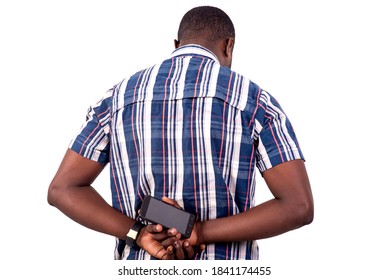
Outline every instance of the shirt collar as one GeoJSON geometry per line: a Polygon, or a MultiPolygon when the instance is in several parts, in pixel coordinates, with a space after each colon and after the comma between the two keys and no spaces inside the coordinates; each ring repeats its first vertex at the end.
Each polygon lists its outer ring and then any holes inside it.
{"type": "Polygon", "coordinates": [[[174,51],[173,51],[171,56],[173,57],[177,56],[194,55],[198,55],[205,56],[213,60],[214,60],[220,64],[220,63],[217,57],[214,53],[209,50],[205,48],[200,45],[193,44],[190,44],[179,47],[174,51]]]}

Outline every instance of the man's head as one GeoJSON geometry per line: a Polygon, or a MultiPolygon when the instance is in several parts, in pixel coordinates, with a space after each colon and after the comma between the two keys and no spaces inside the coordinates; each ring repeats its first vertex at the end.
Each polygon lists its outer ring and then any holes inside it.
{"type": "Polygon", "coordinates": [[[234,46],[235,34],[234,26],[228,15],[223,11],[218,8],[209,6],[201,6],[192,9],[187,12],[182,19],[179,27],[177,40],[175,40],[175,46],[177,47],[189,44],[198,44],[203,46],[214,52],[223,66],[231,67],[233,46],[234,46]]]}

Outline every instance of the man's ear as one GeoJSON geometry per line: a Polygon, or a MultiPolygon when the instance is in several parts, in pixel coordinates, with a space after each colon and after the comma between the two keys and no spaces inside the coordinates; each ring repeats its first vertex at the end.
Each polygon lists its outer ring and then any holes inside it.
{"type": "Polygon", "coordinates": [[[230,39],[226,39],[225,50],[225,56],[229,58],[233,57],[232,56],[234,45],[234,39],[232,38],[228,38],[230,39]]]}
{"type": "Polygon", "coordinates": [[[175,38],[174,43],[176,50],[178,48],[180,43],[178,39],[177,41],[175,38]]]}

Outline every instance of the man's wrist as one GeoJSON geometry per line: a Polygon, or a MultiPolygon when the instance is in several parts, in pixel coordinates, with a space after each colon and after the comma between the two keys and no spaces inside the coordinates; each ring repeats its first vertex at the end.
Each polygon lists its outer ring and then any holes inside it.
{"type": "Polygon", "coordinates": [[[204,222],[196,222],[196,226],[195,231],[196,229],[196,234],[197,240],[195,240],[195,246],[205,245],[206,243],[206,242],[203,230],[204,230],[204,222]]]}
{"type": "Polygon", "coordinates": [[[136,221],[127,234],[126,239],[126,244],[131,247],[135,247],[137,246],[137,242],[136,242],[139,236],[142,229],[143,229],[144,225],[138,221],[136,221]]]}
{"type": "Polygon", "coordinates": [[[143,236],[144,231],[146,226],[144,224],[143,226],[140,230],[136,239],[134,242],[135,246],[141,248],[142,248],[141,241],[141,240],[143,236]]]}

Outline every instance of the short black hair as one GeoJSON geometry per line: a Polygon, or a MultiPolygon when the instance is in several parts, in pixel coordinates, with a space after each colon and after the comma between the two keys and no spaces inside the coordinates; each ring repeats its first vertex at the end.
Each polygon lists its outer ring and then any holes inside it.
{"type": "Polygon", "coordinates": [[[178,40],[198,38],[202,37],[208,40],[215,40],[229,38],[235,38],[235,31],[234,26],[229,16],[225,12],[218,8],[210,6],[200,6],[192,9],[187,12],[183,17],[180,23],[178,33],[178,40]]]}

